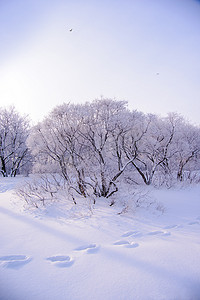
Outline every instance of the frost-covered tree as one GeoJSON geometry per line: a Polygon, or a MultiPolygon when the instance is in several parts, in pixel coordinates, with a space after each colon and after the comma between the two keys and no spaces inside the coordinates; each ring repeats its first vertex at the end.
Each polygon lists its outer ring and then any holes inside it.
{"type": "Polygon", "coordinates": [[[12,107],[5,109],[1,108],[0,111],[0,171],[3,177],[14,176],[23,168],[25,169],[26,164],[30,163],[30,154],[27,147],[26,142],[29,132],[29,123],[27,117],[23,117],[19,115],[16,111],[14,107],[12,107]]]}
{"type": "Polygon", "coordinates": [[[78,132],[78,129],[80,121],[78,110],[81,110],[81,106],[76,106],[69,104],[64,104],[57,107],[51,112],[49,116],[45,118],[43,122],[34,127],[31,134],[29,138],[29,145],[32,149],[32,152],[36,159],[36,162],[34,167],[34,171],[39,172],[56,172],[62,174],[62,175],[69,184],[71,176],[70,175],[73,169],[73,175],[76,176],[76,172],[81,182],[79,173],[80,169],[81,152],[83,147],[80,143],[80,136],[78,132]]]}
{"type": "Polygon", "coordinates": [[[124,138],[123,145],[123,149],[126,155],[129,159],[133,158],[132,165],[138,173],[142,179],[145,184],[150,185],[152,182],[156,174],[160,177],[160,173],[169,174],[171,170],[170,169],[170,162],[172,158],[175,154],[177,150],[173,147],[174,142],[174,138],[176,127],[176,119],[173,114],[168,116],[167,118],[160,118],[155,115],[145,115],[137,112],[133,112],[132,125],[132,129],[124,138]]]}
{"type": "Polygon", "coordinates": [[[199,170],[200,166],[200,129],[197,127],[190,124],[180,117],[179,120],[176,133],[175,135],[174,148],[174,152],[175,154],[172,161],[172,165],[173,171],[175,171],[177,178],[180,182],[184,180],[184,173],[190,174],[190,173],[194,171],[199,170]]]}
{"type": "Polygon", "coordinates": [[[137,111],[130,111],[127,107],[127,103],[123,101],[115,101],[111,99],[102,99],[80,105],[64,104],[56,107],[45,119],[32,129],[29,139],[29,146],[35,159],[33,171],[41,173],[57,173],[61,175],[75,203],[74,191],[85,197],[92,195],[98,197],[109,197],[118,191],[119,183],[124,179],[133,182],[141,183],[138,178],[147,185],[153,184],[163,181],[176,177],[181,181],[184,170],[194,169],[199,153],[199,129],[183,122],[177,114],[170,114],[165,118],[161,118],[155,115],[146,115],[137,111]]]}
{"type": "Polygon", "coordinates": [[[65,179],[70,190],[73,190],[85,197],[91,193],[96,196],[108,197],[118,190],[116,182],[127,166],[132,161],[122,156],[122,136],[128,129],[128,119],[130,112],[127,110],[125,102],[115,101],[108,99],[104,99],[81,105],[64,104],[55,108],[47,118],[35,127],[29,140],[29,144],[37,161],[34,168],[46,172],[50,171],[59,172],[65,179]]]}
{"type": "Polygon", "coordinates": [[[132,159],[128,159],[123,155],[122,148],[122,137],[126,132],[130,130],[129,122],[130,113],[126,107],[126,102],[122,101],[114,101],[110,99],[104,99],[102,100],[97,100],[87,105],[87,115],[84,116],[82,125],[80,128],[81,135],[88,145],[86,156],[87,166],[87,175],[90,179],[90,183],[94,191],[94,194],[98,196],[109,197],[118,190],[117,181],[125,170],[127,166],[131,163],[132,159]]]}

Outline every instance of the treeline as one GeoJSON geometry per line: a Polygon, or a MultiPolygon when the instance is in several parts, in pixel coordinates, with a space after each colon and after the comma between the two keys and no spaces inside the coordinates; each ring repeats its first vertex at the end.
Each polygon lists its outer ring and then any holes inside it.
{"type": "Polygon", "coordinates": [[[127,107],[127,103],[123,101],[116,101],[109,99],[104,99],[82,104],[65,104],[55,107],[51,113],[41,122],[32,128],[28,124],[27,119],[19,115],[14,108],[0,110],[0,146],[1,172],[2,176],[13,176],[25,172],[31,172],[43,174],[60,174],[71,194],[75,192],[85,197],[89,195],[108,197],[118,191],[119,185],[123,181],[133,184],[159,185],[168,184],[172,181],[192,180],[200,168],[200,128],[190,124],[179,115],[172,113],[164,118],[151,114],[146,114],[136,111],[130,111],[127,107]]]}

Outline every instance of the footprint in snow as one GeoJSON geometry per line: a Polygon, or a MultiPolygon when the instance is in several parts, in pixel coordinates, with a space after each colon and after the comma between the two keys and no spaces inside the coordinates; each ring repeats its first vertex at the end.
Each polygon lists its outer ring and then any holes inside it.
{"type": "Polygon", "coordinates": [[[199,225],[200,224],[199,221],[191,221],[193,222],[189,222],[188,225],[194,225],[198,224],[199,225]]]}
{"type": "Polygon", "coordinates": [[[125,240],[118,240],[120,241],[116,241],[116,242],[112,244],[114,245],[123,246],[127,248],[135,248],[139,246],[139,244],[134,242],[132,242],[130,243],[129,241],[125,240]]]}
{"type": "Polygon", "coordinates": [[[163,232],[162,236],[170,236],[172,234],[169,232],[163,232]]]}
{"type": "Polygon", "coordinates": [[[126,244],[125,247],[128,248],[135,248],[139,246],[139,244],[134,242],[128,244],[126,244]]]}
{"type": "Polygon", "coordinates": [[[29,257],[25,255],[11,255],[7,256],[1,256],[0,258],[0,262],[4,263],[3,264],[3,267],[8,268],[15,269],[19,269],[23,267],[25,265],[29,263],[32,259],[29,257]]]}
{"type": "Polygon", "coordinates": [[[146,234],[149,235],[159,235],[165,232],[161,231],[153,231],[146,234]]]}
{"type": "Polygon", "coordinates": [[[51,262],[56,266],[60,268],[62,268],[69,267],[73,265],[74,261],[70,256],[58,255],[54,255],[56,256],[52,256],[45,259],[51,262]]]}
{"type": "Polygon", "coordinates": [[[85,251],[89,254],[92,254],[98,252],[100,247],[95,244],[91,244],[87,245],[83,245],[74,249],[77,251],[85,251]]]}
{"type": "Polygon", "coordinates": [[[129,232],[125,232],[124,235],[123,233],[121,237],[127,237],[131,236],[138,237],[142,236],[142,233],[138,231],[127,231],[129,232]]]}
{"type": "Polygon", "coordinates": [[[176,224],[172,225],[169,225],[163,228],[165,229],[169,229],[178,228],[180,226],[176,224]]]}
{"type": "Polygon", "coordinates": [[[115,242],[114,241],[113,245],[126,245],[130,244],[128,241],[124,240],[120,240],[115,242]]]}
{"type": "Polygon", "coordinates": [[[157,235],[168,236],[172,234],[170,232],[160,231],[153,231],[146,234],[148,235],[152,235],[151,236],[157,235]]]}

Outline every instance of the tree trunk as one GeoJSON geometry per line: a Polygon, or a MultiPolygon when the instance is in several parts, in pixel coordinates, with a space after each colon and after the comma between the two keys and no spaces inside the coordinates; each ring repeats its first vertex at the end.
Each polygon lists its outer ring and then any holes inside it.
{"type": "Polygon", "coordinates": [[[5,161],[3,157],[2,156],[0,157],[1,161],[1,166],[2,164],[1,168],[1,172],[4,178],[5,177],[9,177],[7,175],[5,161]]]}

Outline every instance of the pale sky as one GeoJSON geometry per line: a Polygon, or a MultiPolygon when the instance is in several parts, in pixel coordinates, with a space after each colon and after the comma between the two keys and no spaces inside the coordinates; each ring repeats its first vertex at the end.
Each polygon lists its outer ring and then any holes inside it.
{"type": "Polygon", "coordinates": [[[55,106],[64,102],[81,103],[103,97],[119,100],[127,100],[130,108],[149,113],[154,113],[164,116],[169,112],[177,112],[181,114],[193,123],[200,125],[200,1],[194,0],[106,0],[78,0],[0,0],[0,107],[14,105],[21,114],[29,114],[31,119],[35,122],[39,121],[52,110],[55,106]]]}

